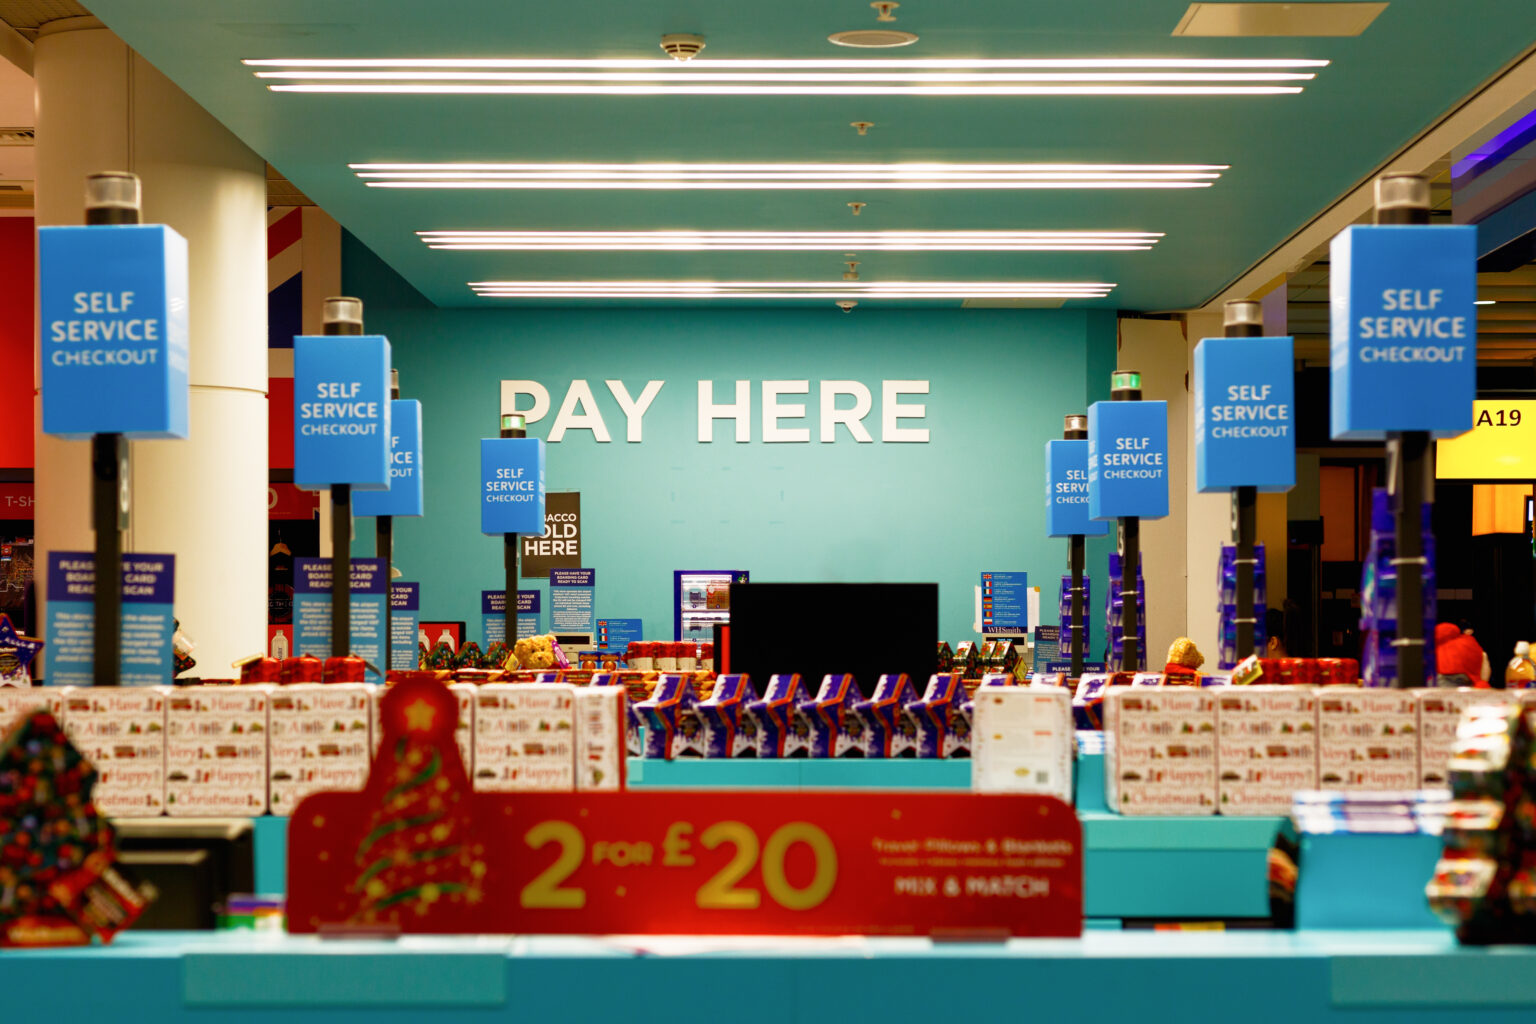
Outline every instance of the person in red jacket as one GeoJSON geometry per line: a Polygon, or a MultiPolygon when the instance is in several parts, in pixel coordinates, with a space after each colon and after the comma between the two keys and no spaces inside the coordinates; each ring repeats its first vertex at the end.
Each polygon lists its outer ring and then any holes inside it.
{"type": "Polygon", "coordinates": [[[1485,652],[1470,632],[1463,632],[1456,624],[1443,622],[1437,625],[1435,630],[1437,685],[1444,687],[1471,686],[1488,689],[1489,663],[1485,652]]]}

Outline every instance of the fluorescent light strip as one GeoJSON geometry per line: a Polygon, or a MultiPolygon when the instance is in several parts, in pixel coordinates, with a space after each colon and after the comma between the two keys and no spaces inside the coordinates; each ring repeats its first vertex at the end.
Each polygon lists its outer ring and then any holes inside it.
{"type": "Polygon", "coordinates": [[[778,59],[726,59],[696,58],[685,63],[666,59],[454,58],[267,58],[242,60],[242,64],[253,67],[415,69],[514,69],[615,70],[632,69],[691,73],[697,70],[835,69],[840,70],[896,69],[901,70],[1136,69],[1212,69],[1231,70],[1321,68],[1330,65],[1329,60],[1307,59],[1189,58],[1021,58],[999,59],[897,58],[778,59]]]}
{"type": "Polygon", "coordinates": [[[489,189],[810,190],[843,189],[1207,188],[1227,169],[1226,165],[832,164],[412,164],[357,163],[348,166],[372,188],[489,189]]]}
{"type": "Polygon", "coordinates": [[[902,83],[911,85],[1028,83],[1219,82],[1231,83],[1302,82],[1316,78],[1313,72],[1108,71],[1037,72],[858,72],[836,71],[796,72],[675,71],[660,69],[648,72],[478,71],[280,71],[256,72],[256,77],[263,80],[356,81],[571,83],[659,83],[671,80],[727,84],[776,83],[902,83]]]}
{"type": "Polygon", "coordinates": [[[1104,84],[973,85],[786,85],[567,84],[387,83],[358,82],[354,83],[315,83],[267,85],[270,91],[288,93],[354,94],[491,95],[729,95],[963,96],[1126,95],[1273,95],[1302,93],[1301,86],[1256,85],[1104,84]]]}
{"type": "Polygon", "coordinates": [[[838,95],[1011,96],[1068,95],[1271,95],[1299,93],[1328,60],[1296,59],[1074,58],[1050,59],[774,59],[766,60],[554,59],[440,58],[269,59],[244,60],[256,76],[272,91],[304,93],[598,95],[838,95]]]}
{"type": "Polygon", "coordinates": [[[1086,299],[1106,297],[1116,285],[1103,283],[989,282],[751,282],[671,281],[489,281],[468,283],[478,296],[490,298],[949,298],[1035,298],[1086,299]]]}
{"type": "Polygon", "coordinates": [[[424,243],[433,249],[471,251],[808,251],[1148,251],[1163,235],[1158,232],[1019,232],[997,231],[965,232],[728,232],[486,231],[418,231],[424,243]]]}

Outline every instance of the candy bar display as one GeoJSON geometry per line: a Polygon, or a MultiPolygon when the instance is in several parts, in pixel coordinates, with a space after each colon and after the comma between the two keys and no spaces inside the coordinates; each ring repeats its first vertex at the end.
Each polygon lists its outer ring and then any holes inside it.
{"type": "Polygon", "coordinates": [[[1072,720],[1071,695],[1066,689],[1050,687],[983,686],[975,697],[972,749],[972,789],[982,792],[1018,792],[1041,793],[1072,801],[1072,772],[1075,737],[1072,720]]]}
{"type": "MultiPolygon", "coordinates": [[[[1119,553],[1110,553],[1108,567],[1110,584],[1106,589],[1106,633],[1109,644],[1109,660],[1114,665],[1120,665],[1123,652],[1123,597],[1118,582],[1121,578],[1121,559],[1119,553]]],[[[1141,561],[1137,562],[1136,597],[1139,664],[1129,667],[1133,670],[1146,669],[1146,616],[1145,597],[1146,591],[1141,561]]]]}
{"type": "Polygon", "coordinates": [[[652,697],[635,705],[646,726],[644,745],[646,757],[670,760],[680,756],[704,756],[704,736],[695,708],[699,698],[692,673],[664,673],[660,677],[652,697]]]}
{"type": "Polygon", "coordinates": [[[814,699],[803,708],[810,735],[809,756],[815,758],[833,758],[848,755],[864,756],[868,733],[854,708],[862,696],[854,676],[844,673],[826,675],[814,699]]]}
{"type": "Polygon", "coordinates": [[[97,776],[93,799],[98,811],[112,817],[160,816],[165,810],[166,784],[165,739],[168,687],[83,687],[71,689],[64,701],[64,726],[71,740],[96,769],[97,776]]]}
{"type": "Polygon", "coordinates": [[[574,690],[567,686],[543,684],[489,684],[476,688],[473,789],[477,791],[567,790],[575,787],[574,690]]]}
{"type": "Polygon", "coordinates": [[[695,710],[703,735],[704,757],[713,758],[755,756],[757,751],[757,738],[755,721],[745,711],[747,705],[756,700],[757,695],[748,676],[744,674],[727,674],[718,677],[711,695],[697,704],[695,710]]]}
{"type": "MultiPolygon", "coordinates": [[[[1238,660],[1237,643],[1237,573],[1235,545],[1223,544],[1218,565],[1218,606],[1220,638],[1218,665],[1225,670],[1233,669],[1238,660]]],[[[1264,650],[1267,640],[1265,621],[1267,608],[1266,556],[1264,543],[1254,545],[1253,598],[1253,635],[1254,651],[1264,650]]]]}
{"type": "Polygon", "coordinates": [[[318,790],[360,790],[366,781],[371,754],[370,725],[374,687],[367,684],[297,684],[273,690],[269,703],[269,799],[271,814],[287,816],[305,795],[318,790]]]}
{"type": "Polygon", "coordinates": [[[84,945],[96,939],[106,943],[136,920],[150,902],[150,894],[125,880],[116,870],[115,832],[93,804],[96,773],[53,716],[45,710],[33,710],[7,726],[0,741],[0,946],[84,945]]]}
{"type": "Polygon", "coordinates": [[[947,672],[952,670],[954,655],[953,648],[946,642],[938,640],[936,662],[938,672],[947,672]]]}
{"type": "Polygon", "coordinates": [[[254,816],[266,814],[268,801],[268,743],[270,686],[197,686],[175,688],[167,697],[165,755],[165,809],[170,816],[254,816]]]}
{"type": "Polygon", "coordinates": [[[1211,690],[1192,687],[1111,687],[1104,701],[1106,751],[1104,770],[1106,801],[1111,809],[1127,815],[1177,814],[1182,815],[1212,815],[1217,811],[1217,766],[1216,699],[1211,690]]]}
{"type": "Polygon", "coordinates": [[[956,645],[950,671],[964,678],[971,678],[978,677],[981,669],[981,648],[977,643],[968,641],[956,645]]]}
{"type": "Polygon", "coordinates": [[[1218,793],[1219,813],[1226,815],[1282,815],[1291,812],[1295,792],[1318,788],[1317,698],[1312,688],[1276,686],[1230,687],[1215,693],[1219,745],[1217,754],[1219,767],[1218,793]]]}
{"type": "Polygon", "coordinates": [[[1082,621],[1075,623],[1072,614],[1072,576],[1068,574],[1061,577],[1058,608],[1059,626],[1059,645],[1058,656],[1060,660],[1071,662],[1071,628],[1074,624],[1081,627],[1082,654],[1085,661],[1091,660],[1090,655],[1093,650],[1091,625],[1093,618],[1089,611],[1091,604],[1091,590],[1090,577],[1084,575],[1082,579],[1082,621]]]}
{"type": "MultiPolygon", "coordinates": [[[[1361,631],[1364,637],[1361,676],[1365,686],[1388,687],[1395,685],[1397,674],[1396,648],[1392,645],[1397,636],[1396,568],[1391,564],[1395,554],[1395,531],[1390,497],[1384,488],[1373,489],[1370,539],[1367,553],[1362,563],[1361,606],[1361,631]]],[[[1435,542],[1431,522],[1432,504],[1423,505],[1423,552],[1427,563],[1423,570],[1424,656],[1428,683],[1432,683],[1436,661],[1434,637],[1437,618],[1437,592],[1435,564],[1435,542]]]]}
{"type": "Polygon", "coordinates": [[[744,713],[750,717],[757,736],[757,756],[761,758],[781,758],[795,755],[806,756],[810,745],[809,726],[802,707],[812,700],[798,674],[776,674],[771,677],[762,699],[749,702],[744,713]]]}
{"type": "Polygon", "coordinates": [[[952,712],[965,697],[961,674],[957,671],[932,675],[926,688],[918,700],[908,705],[907,710],[917,727],[917,744],[916,755],[920,758],[941,758],[946,756],[946,747],[952,735],[952,712]]]}
{"type": "Polygon", "coordinates": [[[866,731],[865,756],[873,758],[886,758],[916,756],[918,727],[907,707],[917,702],[918,696],[907,674],[887,674],[880,677],[870,699],[857,702],[854,710],[863,723],[866,731]]]}
{"type": "Polygon", "coordinates": [[[1419,786],[1418,708],[1412,691],[1348,687],[1329,687],[1318,693],[1318,787],[1328,790],[1413,790],[1419,786]]]}
{"type": "Polygon", "coordinates": [[[1432,911],[1456,928],[1458,940],[1467,944],[1536,943],[1536,780],[1536,722],[1530,709],[1513,702],[1474,705],[1466,709],[1457,728],[1454,751],[1447,767],[1452,799],[1447,806],[1443,828],[1444,848],[1425,891],[1432,911]]]}

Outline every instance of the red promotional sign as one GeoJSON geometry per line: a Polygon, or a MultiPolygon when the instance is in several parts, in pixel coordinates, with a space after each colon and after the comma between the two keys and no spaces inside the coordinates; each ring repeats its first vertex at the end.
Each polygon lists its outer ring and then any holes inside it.
{"type": "Polygon", "coordinates": [[[471,793],[452,735],[458,707],[444,687],[429,680],[392,686],[382,712],[385,735],[364,792],[314,794],[296,809],[290,824],[288,930],[300,934],[338,927],[432,933],[605,933],[1076,936],[1082,928],[1082,831],[1072,809],[1055,798],[1010,794],[880,792],[741,792],[471,793]]]}
{"type": "Polygon", "coordinates": [[[268,493],[269,520],[310,520],[318,515],[319,505],[318,492],[301,490],[292,483],[276,482],[269,484],[268,493]]]}
{"type": "Polygon", "coordinates": [[[0,520],[30,520],[34,518],[34,484],[27,482],[0,482],[0,520]]]}

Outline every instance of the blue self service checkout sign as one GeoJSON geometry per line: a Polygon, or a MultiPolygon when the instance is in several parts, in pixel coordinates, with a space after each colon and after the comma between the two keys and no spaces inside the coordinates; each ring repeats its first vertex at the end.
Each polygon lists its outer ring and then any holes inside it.
{"type": "Polygon", "coordinates": [[[1095,521],[1089,516],[1088,459],[1088,441],[1080,439],[1054,439],[1045,442],[1047,536],[1066,537],[1074,535],[1102,536],[1108,533],[1108,523],[1095,521]]]}
{"type": "Polygon", "coordinates": [[[1295,484],[1294,363],[1291,337],[1219,337],[1200,340],[1194,354],[1194,398],[1197,489],[1204,494],[1247,486],[1266,492],[1288,492],[1295,484]]]}
{"type": "Polygon", "coordinates": [[[507,534],[541,535],[545,528],[545,455],[544,440],[535,438],[483,438],[481,444],[481,532],[488,535],[507,534]]]}
{"type": "Polygon", "coordinates": [[[1099,521],[1125,517],[1156,519],[1168,516],[1169,498],[1167,406],[1165,401],[1101,401],[1090,405],[1088,437],[1089,517],[1099,521]]]}
{"type": "Polygon", "coordinates": [[[361,491],[353,497],[353,513],[360,516],[420,516],[424,514],[424,491],[422,457],[421,403],[417,400],[396,399],[391,401],[390,483],[388,491],[361,491]]]}
{"type": "Polygon", "coordinates": [[[1334,440],[1381,440],[1395,432],[1426,431],[1437,437],[1451,437],[1471,429],[1476,385],[1476,227],[1469,226],[1383,225],[1348,227],[1333,239],[1330,250],[1331,386],[1330,433],[1334,440]]]}
{"type": "Polygon", "coordinates": [[[164,225],[96,225],[84,227],[43,227],[38,230],[40,345],[44,433],[65,438],[85,438],[97,433],[122,433],[133,439],[182,439],[188,437],[188,255],[186,239],[164,225]]]}
{"type": "Polygon", "coordinates": [[[326,488],[333,484],[348,484],[360,490],[384,490],[390,484],[390,446],[393,434],[389,388],[390,345],[382,335],[304,336],[294,338],[294,480],[298,487],[312,490],[326,488]]]}

